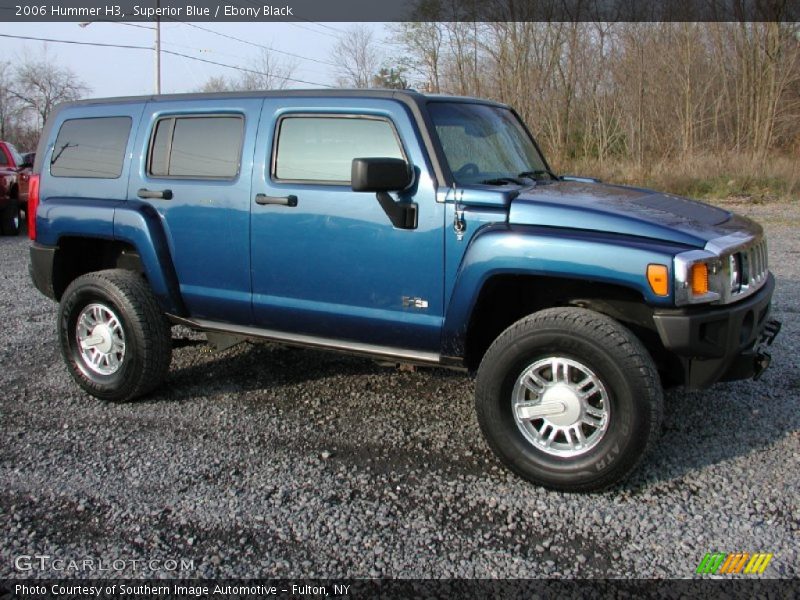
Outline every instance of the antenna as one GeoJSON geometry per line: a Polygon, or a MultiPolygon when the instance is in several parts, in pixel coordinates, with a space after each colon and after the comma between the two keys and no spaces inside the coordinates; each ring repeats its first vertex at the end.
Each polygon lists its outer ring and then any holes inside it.
{"type": "Polygon", "coordinates": [[[454,198],[454,217],[453,228],[456,234],[456,239],[459,241],[463,240],[464,234],[466,230],[466,223],[464,219],[464,211],[462,203],[463,197],[463,189],[459,190],[457,187],[455,180],[452,186],[454,198]]]}

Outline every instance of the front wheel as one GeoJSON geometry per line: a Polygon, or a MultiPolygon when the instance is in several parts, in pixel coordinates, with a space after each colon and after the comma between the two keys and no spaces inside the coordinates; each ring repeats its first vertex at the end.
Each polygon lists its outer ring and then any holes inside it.
{"type": "Polygon", "coordinates": [[[127,401],[147,393],[159,385],[167,374],[171,358],[171,343],[170,330],[156,299],[142,276],[130,271],[115,269],[90,273],[77,278],[68,287],[62,297],[59,312],[59,332],[62,354],[73,378],[85,391],[101,399],[115,401],[127,401]]]}
{"type": "Polygon", "coordinates": [[[625,478],[638,464],[658,434],[662,412],[662,393],[656,369],[647,351],[631,332],[609,317],[582,308],[555,308],[541,311],[516,322],[499,336],[488,350],[479,368],[476,389],[476,407],[480,426],[491,448],[506,465],[526,479],[549,488],[565,491],[596,491],[614,484],[625,478]]]}

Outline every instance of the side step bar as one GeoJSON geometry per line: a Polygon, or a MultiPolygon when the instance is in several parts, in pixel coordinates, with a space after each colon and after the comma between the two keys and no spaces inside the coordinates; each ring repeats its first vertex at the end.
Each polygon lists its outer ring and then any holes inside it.
{"type": "Polygon", "coordinates": [[[173,315],[167,314],[168,319],[173,323],[186,326],[194,330],[240,336],[245,339],[265,340],[288,345],[328,350],[367,357],[394,360],[400,362],[430,366],[443,366],[440,354],[436,353],[332,339],[247,326],[242,326],[200,319],[189,319],[173,315]]]}

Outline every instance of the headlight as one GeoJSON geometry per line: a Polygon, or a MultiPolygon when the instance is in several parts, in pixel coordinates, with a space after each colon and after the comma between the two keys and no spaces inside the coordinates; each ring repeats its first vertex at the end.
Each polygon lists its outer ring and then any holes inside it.
{"type": "Polygon", "coordinates": [[[769,277],[766,240],[759,236],[755,237],[742,232],[709,241],[704,249],[692,250],[674,256],[674,275],[675,305],[682,305],[715,302],[721,304],[726,304],[737,301],[756,292],[767,282],[769,277]]]}
{"type": "Polygon", "coordinates": [[[675,270],[675,305],[680,305],[711,302],[719,300],[722,296],[722,277],[730,278],[725,274],[729,269],[723,269],[723,262],[717,255],[705,250],[694,250],[677,255],[674,260],[675,270]]]}

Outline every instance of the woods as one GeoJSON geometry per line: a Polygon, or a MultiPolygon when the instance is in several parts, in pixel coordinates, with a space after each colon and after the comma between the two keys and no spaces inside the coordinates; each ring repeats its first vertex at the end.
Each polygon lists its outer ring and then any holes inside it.
{"type": "Polygon", "coordinates": [[[514,105],[534,132],[550,160],[561,170],[577,169],[612,178],[661,184],[683,193],[744,193],[764,182],[753,180],[766,175],[779,194],[797,191],[797,156],[800,149],[800,32],[796,24],[768,23],[643,23],[430,22],[399,24],[393,29],[398,61],[411,85],[430,92],[483,96],[514,105]],[[715,183],[706,181],[696,190],[697,177],[727,176],[726,165],[735,177],[728,190],[713,190],[715,183]]]}
{"type": "MultiPolygon", "coordinates": [[[[414,88],[426,92],[486,97],[513,105],[529,126],[557,171],[585,174],[627,183],[640,183],[700,197],[741,195],[767,198],[800,193],[797,159],[800,152],[800,26],[792,22],[677,22],[643,23],[605,22],[446,21],[445,2],[430,0],[423,4],[433,11],[426,21],[389,24],[382,28],[361,23],[343,31],[330,44],[329,80],[342,87],[414,88]]],[[[0,138],[14,140],[20,148],[32,148],[44,119],[55,103],[87,95],[87,89],[72,69],[58,65],[46,51],[42,55],[0,62],[0,138]]],[[[198,90],[281,89],[302,82],[293,78],[299,62],[264,47],[254,59],[240,64],[238,74],[212,76],[198,90]]]]}

